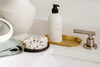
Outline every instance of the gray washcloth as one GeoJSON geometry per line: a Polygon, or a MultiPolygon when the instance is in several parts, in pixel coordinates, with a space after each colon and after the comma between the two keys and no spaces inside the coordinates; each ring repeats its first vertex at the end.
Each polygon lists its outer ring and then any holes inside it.
{"type": "Polygon", "coordinates": [[[23,52],[24,50],[24,46],[18,41],[14,39],[11,39],[5,42],[0,43],[0,57],[9,56],[18,54],[23,52]]]}

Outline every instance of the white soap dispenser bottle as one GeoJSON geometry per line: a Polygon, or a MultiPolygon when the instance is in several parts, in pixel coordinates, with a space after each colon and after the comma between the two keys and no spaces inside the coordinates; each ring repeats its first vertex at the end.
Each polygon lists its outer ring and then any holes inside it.
{"type": "Polygon", "coordinates": [[[55,42],[62,42],[62,18],[60,14],[59,15],[59,11],[57,7],[59,7],[59,5],[57,4],[53,4],[52,14],[48,17],[48,32],[49,40],[55,42]]]}

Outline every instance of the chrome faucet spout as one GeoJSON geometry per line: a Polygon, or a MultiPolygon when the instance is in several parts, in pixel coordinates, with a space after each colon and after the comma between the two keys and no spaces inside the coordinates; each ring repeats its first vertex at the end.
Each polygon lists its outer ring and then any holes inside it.
{"type": "Polygon", "coordinates": [[[84,44],[84,48],[94,50],[92,49],[97,49],[97,46],[94,42],[94,38],[92,37],[96,35],[96,33],[92,31],[88,31],[84,30],[74,29],[73,32],[76,33],[83,34],[87,34],[88,36],[86,43],[84,44]]]}

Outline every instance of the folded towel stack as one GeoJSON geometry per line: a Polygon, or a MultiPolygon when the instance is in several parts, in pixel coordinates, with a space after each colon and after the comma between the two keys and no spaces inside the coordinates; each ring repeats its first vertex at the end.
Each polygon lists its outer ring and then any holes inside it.
{"type": "Polygon", "coordinates": [[[11,39],[5,42],[1,42],[0,45],[0,57],[9,56],[18,54],[23,52],[24,51],[24,47],[20,42],[13,39],[11,39]]]}

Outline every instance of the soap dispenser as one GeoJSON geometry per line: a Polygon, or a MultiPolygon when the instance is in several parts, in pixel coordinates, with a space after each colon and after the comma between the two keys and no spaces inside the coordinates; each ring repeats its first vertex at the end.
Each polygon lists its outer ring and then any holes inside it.
{"type": "Polygon", "coordinates": [[[62,42],[62,18],[60,14],[59,15],[59,10],[58,9],[59,5],[57,4],[53,4],[52,14],[50,16],[49,14],[48,21],[48,32],[49,40],[55,42],[62,42]]]}

